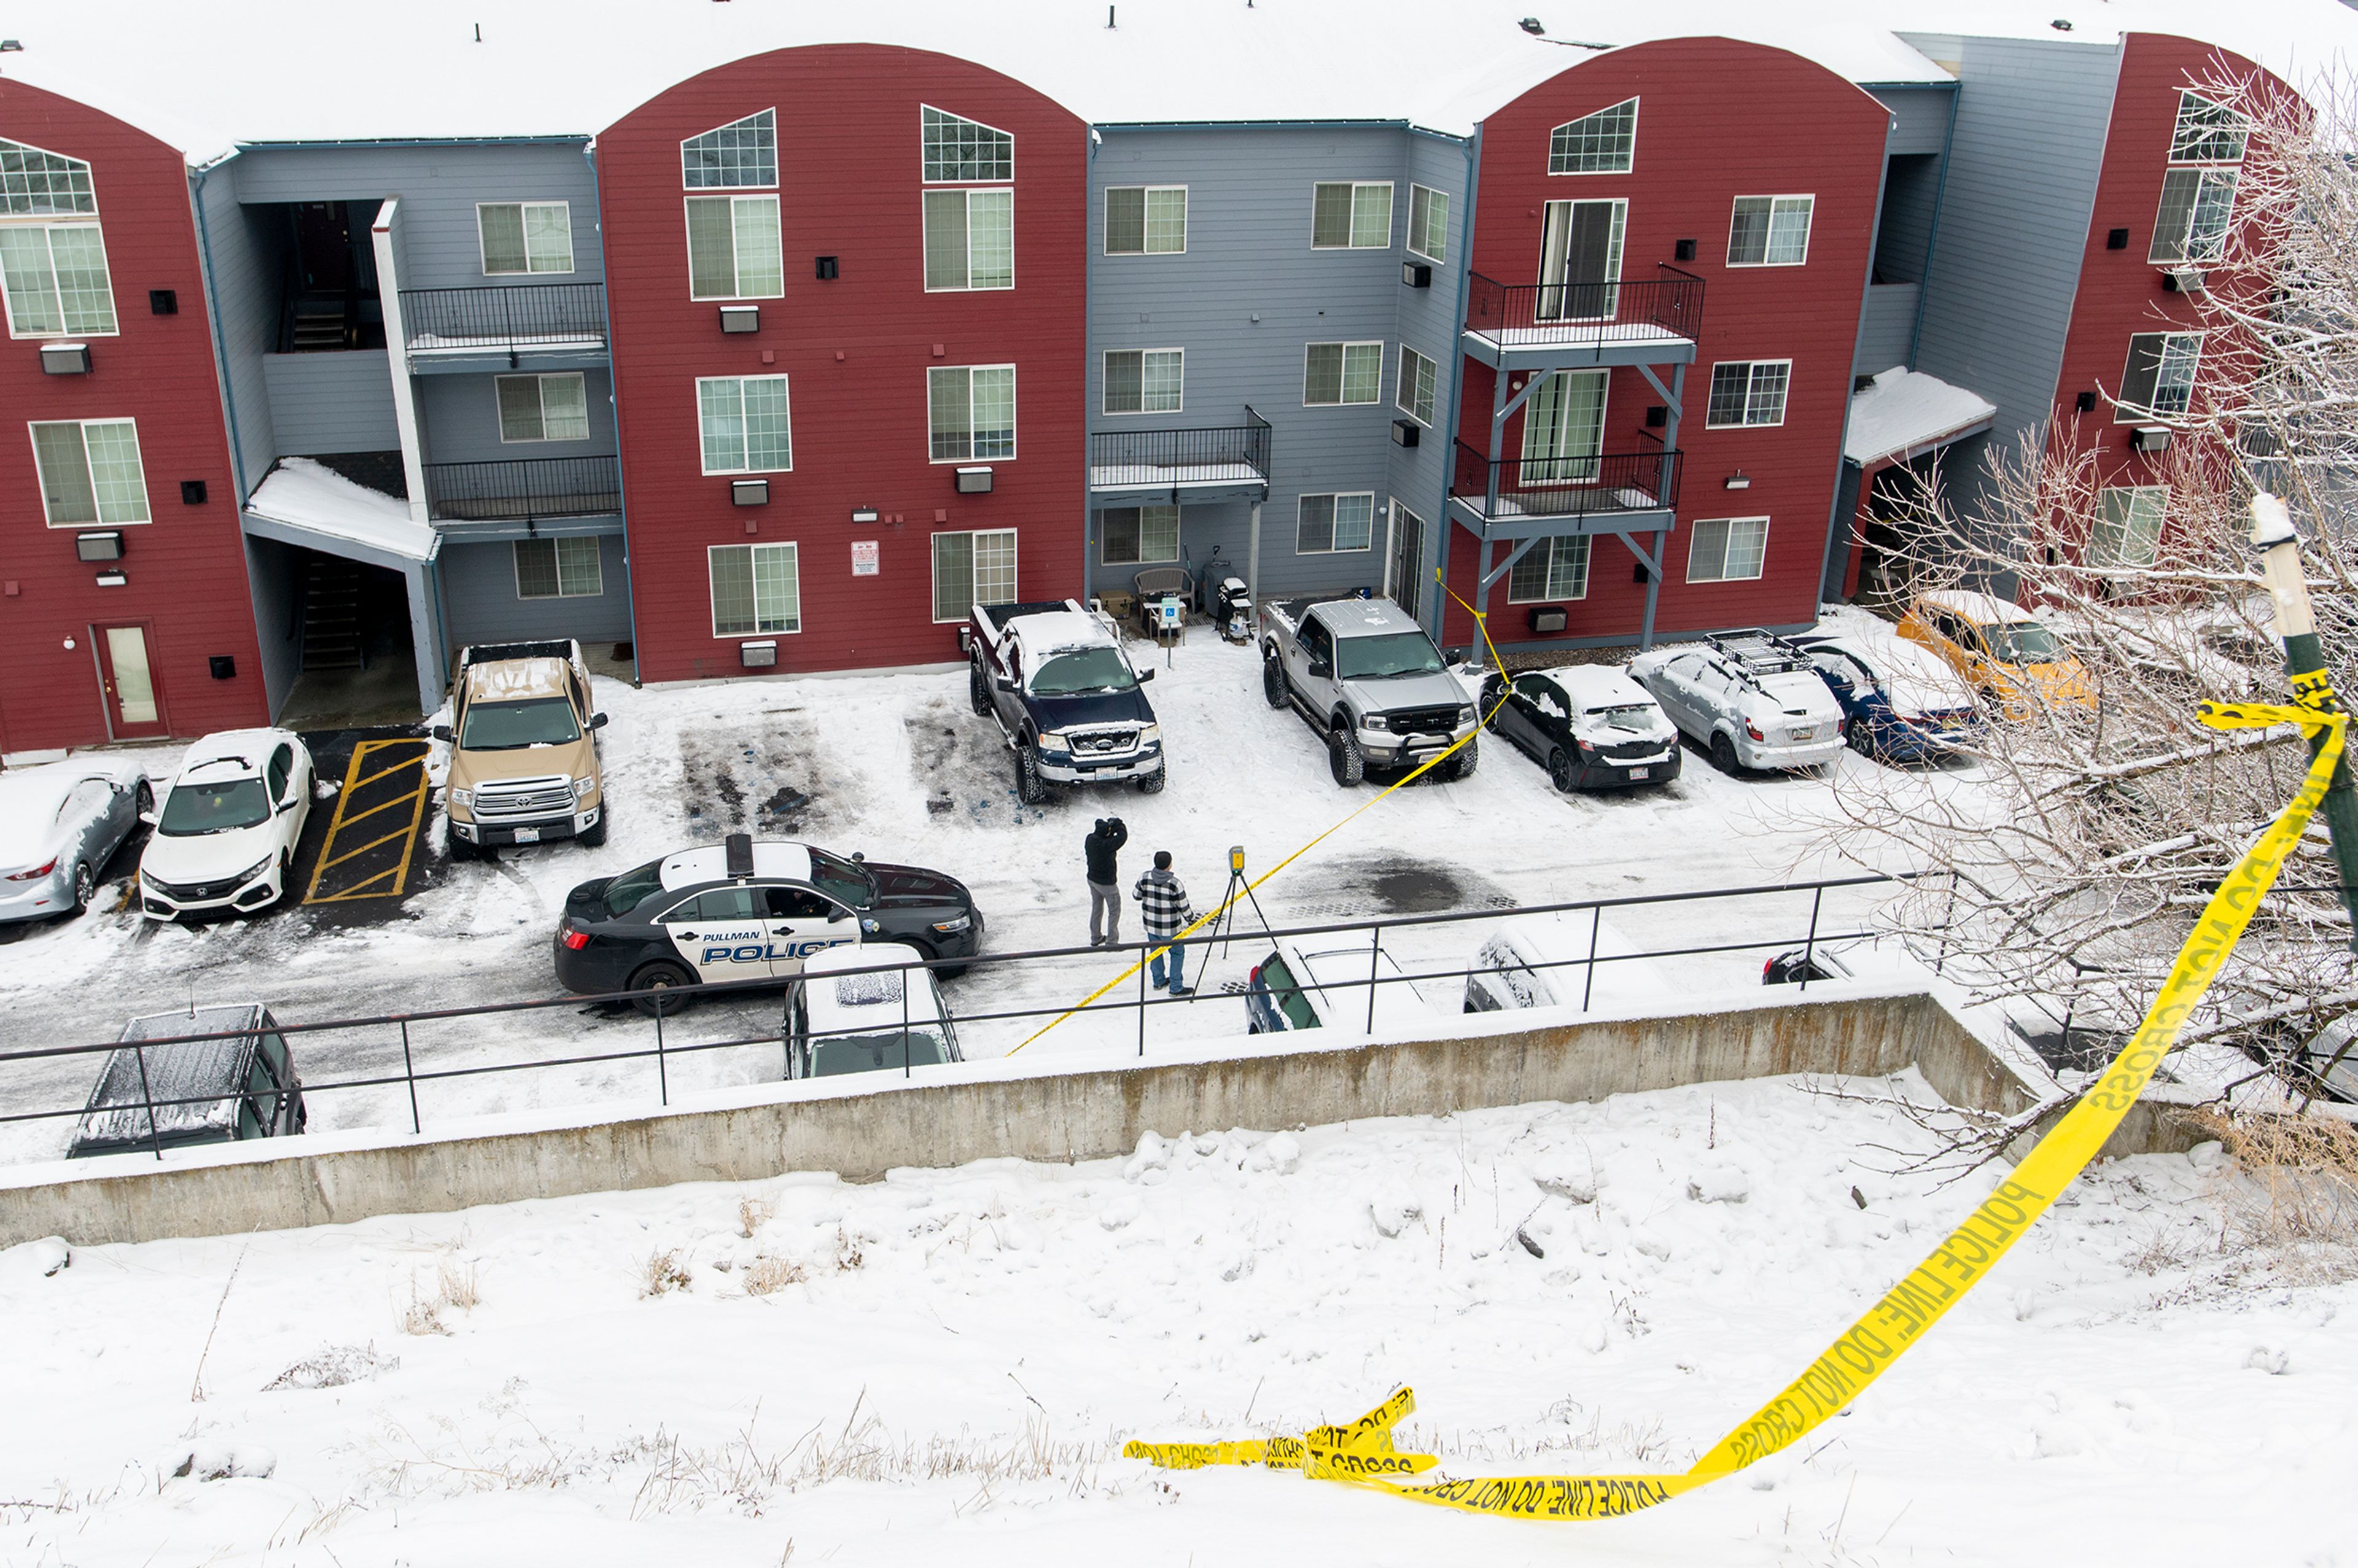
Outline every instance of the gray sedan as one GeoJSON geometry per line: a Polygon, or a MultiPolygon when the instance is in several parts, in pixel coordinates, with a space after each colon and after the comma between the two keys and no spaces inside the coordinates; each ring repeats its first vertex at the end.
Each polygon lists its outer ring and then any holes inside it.
{"type": "Polygon", "coordinates": [[[153,807],[153,789],[140,769],[127,762],[98,766],[99,759],[79,759],[15,770],[0,775],[0,922],[18,922],[81,913],[92,901],[103,868],[153,807]]]}

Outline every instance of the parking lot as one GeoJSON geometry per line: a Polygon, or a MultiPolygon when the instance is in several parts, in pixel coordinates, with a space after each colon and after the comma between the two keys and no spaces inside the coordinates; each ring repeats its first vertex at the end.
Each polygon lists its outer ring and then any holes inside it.
{"type": "MultiPolygon", "coordinates": [[[[560,842],[454,865],[441,856],[439,788],[444,747],[432,746],[416,834],[398,895],[293,903],[258,918],[155,928],[108,895],[85,917],[24,930],[0,946],[0,1048],[109,1040],[131,1015],[209,1001],[263,1000],[287,1020],[345,1018],[537,999],[556,994],[548,947],[568,888],[736,830],[941,870],[968,882],[989,919],[991,951],[1081,945],[1087,937],[1080,841],[1098,815],[1126,818],[1125,885],[1167,848],[1200,911],[1218,901],[1232,844],[1257,876],[1372,795],[1335,785],[1324,748],[1299,719],[1261,701],[1256,655],[1196,630],[1157,665],[1152,697],[1171,756],[1168,791],[1059,792],[1042,806],[1021,806],[999,732],[968,708],[964,671],[646,689],[598,680],[612,838],[597,849],[560,842]]],[[[1831,788],[1821,776],[1724,776],[1693,751],[1672,784],[1565,796],[1523,755],[1486,735],[1478,772],[1459,783],[1420,782],[1381,802],[1260,890],[1260,909],[1280,925],[1530,904],[1842,875],[1855,869],[1821,852],[1831,788]]],[[[416,1026],[411,1044],[420,1067],[641,1047],[645,1021],[588,1004],[517,1016],[416,1026]]],[[[434,1085],[426,1118],[604,1100],[654,1103],[654,1064],[621,1061],[434,1085]]],[[[1121,972],[1125,960],[1079,953],[1020,970],[979,970],[945,987],[958,1014],[1076,1001],[1121,972]]],[[[1241,939],[1189,973],[1198,999],[1152,1014],[1148,1043],[1240,1032],[1242,980],[1265,950],[1241,939]]],[[[1768,913],[1756,905],[1656,906],[1619,922],[1647,948],[1756,938],[1768,913]]],[[[780,995],[760,990],[701,1008],[667,1026],[674,1044],[776,1034],[780,995]]],[[[381,1029],[317,1041],[300,1065],[315,1078],[399,1067],[398,1033],[381,1029]]],[[[670,1093],[777,1076],[781,1053],[771,1044],[670,1064],[670,1093]]],[[[92,1075],[88,1058],[13,1065],[0,1091],[11,1106],[78,1102],[92,1075]]],[[[313,1129],[407,1121],[399,1089],[330,1098],[313,1108],[313,1129]]],[[[1135,1018],[1117,1015],[1063,1023],[1030,1049],[1041,1055],[1136,1038],[1135,1018]]],[[[1400,937],[1402,963],[1455,968],[1475,934],[1450,928],[1400,937]]],[[[1758,986],[1759,956],[1736,953],[1683,968],[1693,988],[1758,986]]],[[[0,1158],[44,1158],[63,1149],[62,1121],[0,1130],[0,1158]]],[[[393,735],[350,732],[314,742],[319,778],[343,783],[354,748],[393,735]]],[[[1037,1027],[1006,1022],[961,1031],[969,1056],[1003,1054],[1037,1027]]],[[[312,888],[335,807],[318,801],[297,869],[297,889],[312,888]]],[[[412,809],[396,802],[338,838],[358,847],[412,809]]],[[[1829,896],[1826,916],[1857,922],[1871,895],[1829,896]]],[[[1926,788],[1970,788],[1970,768],[1927,775],[1926,788]]],[[[388,778],[344,820],[401,795],[388,778]]],[[[1780,927],[1800,931],[1810,911],[1801,896],[1780,927]]],[[[1454,1009],[1461,983],[1436,986],[1435,1004],[1454,1009]]],[[[126,853],[108,869],[118,888],[133,871],[126,853]]],[[[148,771],[167,777],[175,753],[157,751],[148,771]]],[[[1837,771],[1875,766],[1845,752],[1837,771]]]]}

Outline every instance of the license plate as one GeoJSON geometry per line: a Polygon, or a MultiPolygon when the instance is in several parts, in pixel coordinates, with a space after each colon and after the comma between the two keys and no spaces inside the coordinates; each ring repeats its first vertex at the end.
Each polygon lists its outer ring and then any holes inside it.
{"type": "Polygon", "coordinates": [[[541,835],[539,828],[516,828],[514,833],[514,838],[516,843],[532,843],[539,841],[541,835]]]}
{"type": "Polygon", "coordinates": [[[1627,772],[1627,776],[1632,780],[1645,779],[1650,777],[1650,766],[1638,766],[1629,768],[1627,772]]]}
{"type": "Polygon", "coordinates": [[[1805,741],[1815,738],[1815,726],[1800,726],[1790,728],[1789,732],[1790,738],[1795,741],[1805,741]]]}

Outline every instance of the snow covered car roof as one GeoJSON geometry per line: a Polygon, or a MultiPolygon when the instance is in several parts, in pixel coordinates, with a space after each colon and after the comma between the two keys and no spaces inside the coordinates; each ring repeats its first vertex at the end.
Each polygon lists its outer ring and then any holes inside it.
{"type": "Polygon", "coordinates": [[[1338,638],[1343,638],[1422,631],[1422,624],[1389,600],[1352,600],[1320,601],[1313,606],[1324,622],[1338,638]]]}
{"type": "MultiPolygon", "coordinates": [[[[707,845],[675,852],[661,862],[660,883],[665,891],[703,883],[730,881],[726,845],[707,845]]],[[[791,841],[756,841],[752,844],[752,876],[759,879],[810,881],[814,860],[809,846],[791,841]]]]}
{"type": "Polygon", "coordinates": [[[1501,946],[1537,969],[1503,975],[1519,997],[1527,987],[1536,990],[1525,1006],[1559,1005],[1579,1008],[1585,994],[1592,1004],[1643,1004],[1691,994],[1692,988],[1681,985],[1652,960],[1640,957],[1638,946],[1610,922],[1579,911],[1515,916],[1505,921],[1483,942],[1476,966],[1488,966],[1501,946]],[[1592,932],[1597,958],[1592,984],[1588,975],[1592,932]]]}
{"type": "Polygon", "coordinates": [[[499,701],[567,696],[568,664],[564,659],[552,656],[536,656],[468,665],[463,676],[471,700],[499,701]]]}
{"type": "Polygon", "coordinates": [[[1115,646],[1114,640],[1100,622],[1086,612],[1067,610],[1021,616],[1011,622],[1011,633],[1031,670],[1055,654],[1077,649],[1115,646]]]}
{"type": "Polygon", "coordinates": [[[299,739],[293,731],[271,727],[216,732],[200,738],[189,746],[173,780],[176,784],[199,768],[206,769],[208,779],[259,776],[276,746],[299,739]],[[219,771],[221,764],[235,766],[237,772],[226,773],[219,771]]]}
{"type": "Polygon", "coordinates": [[[898,1030],[904,1020],[912,1025],[936,1025],[947,1016],[923,955],[903,943],[846,944],[819,951],[806,958],[799,979],[810,1034],[816,1039],[840,1033],[898,1030]],[[905,961],[909,968],[859,974],[842,972],[905,961]]]}
{"type": "Polygon", "coordinates": [[[1920,596],[1919,602],[1929,607],[1948,611],[1978,625],[1992,625],[2035,622],[2037,618],[2030,611],[1987,594],[1962,589],[1931,590],[1920,596]]]}
{"type": "Polygon", "coordinates": [[[1368,993],[1371,972],[1377,980],[1374,1020],[1378,1028],[1412,1026],[1428,1022],[1436,1015],[1389,953],[1377,953],[1372,972],[1369,952],[1355,946],[1328,946],[1329,937],[1313,948],[1298,942],[1286,944],[1282,954],[1305,996],[1312,997],[1324,1026],[1363,1033],[1368,1018],[1368,993]]]}
{"type": "Polygon", "coordinates": [[[135,1144],[154,1137],[168,1139],[234,1128],[238,1100],[265,1014],[261,1003],[208,1005],[135,1018],[127,1024],[94,1089],[75,1138],[76,1145],[135,1144]],[[120,1047],[155,1040],[222,1033],[226,1038],[146,1046],[136,1052],[120,1047]],[[152,1133],[148,1104],[154,1103],[152,1133]],[[178,1099],[198,1103],[165,1104],[178,1099]]]}
{"type": "Polygon", "coordinates": [[[1560,686],[1570,699],[1585,709],[1638,705],[1655,707],[1654,699],[1621,668],[1605,665],[1582,665],[1541,672],[1560,686]]]}
{"type": "Polygon", "coordinates": [[[1795,640],[1805,648],[1825,648],[1851,655],[1877,676],[1895,682],[1903,681],[1953,700],[1954,706],[1971,707],[1971,690],[1948,663],[1920,644],[1897,639],[1866,639],[1848,633],[1802,635],[1795,640]]]}
{"type": "Polygon", "coordinates": [[[57,839],[62,813],[80,785],[92,779],[126,789],[135,787],[142,771],[134,764],[98,765],[74,761],[10,770],[0,777],[0,868],[9,868],[40,859],[57,839]]]}

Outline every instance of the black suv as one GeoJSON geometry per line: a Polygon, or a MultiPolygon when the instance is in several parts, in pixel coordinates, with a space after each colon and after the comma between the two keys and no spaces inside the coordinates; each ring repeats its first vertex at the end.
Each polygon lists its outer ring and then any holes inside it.
{"type": "MultiPolygon", "coordinates": [[[[687,849],[613,877],[585,881],[570,892],[553,947],[558,982],[577,995],[664,989],[694,984],[792,980],[809,956],[830,947],[868,940],[904,943],[928,959],[968,958],[980,950],[985,922],[963,882],[936,871],[838,856],[818,847],[734,834],[721,845],[687,849]]],[[[636,1003],[644,1012],[676,1011],[681,1003],[647,997],[636,1003]]],[[[939,969],[944,976],[963,972],[962,964],[939,969]]]]}

